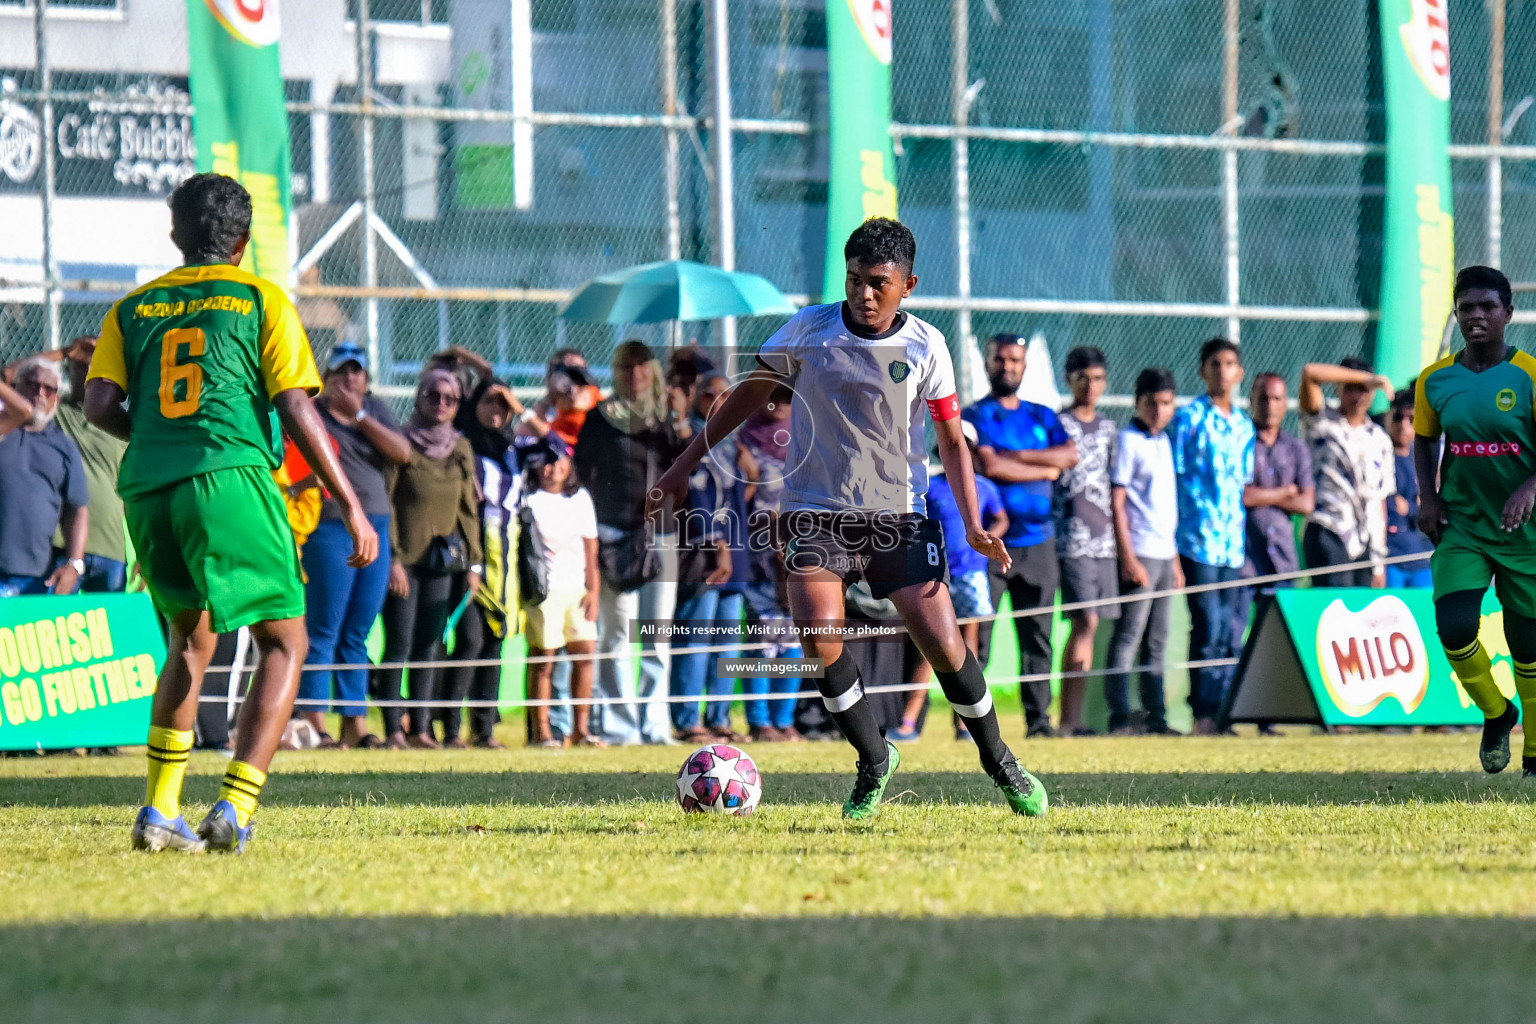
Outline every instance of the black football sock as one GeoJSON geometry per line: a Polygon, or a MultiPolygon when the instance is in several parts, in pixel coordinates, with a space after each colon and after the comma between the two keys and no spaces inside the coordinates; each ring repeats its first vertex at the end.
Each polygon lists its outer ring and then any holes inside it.
{"type": "Polygon", "coordinates": [[[968,650],[965,662],[957,672],[934,672],[951,707],[965,722],[971,735],[977,744],[983,767],[989,774],[994,773],[1000,764],[1013,756],[1002,737],[994,705],[981,668],[973,653],[968,650]]]}
{"type": "Polygon", "coordinates": [[[860,762],[867,765],[884,764],[887,759],[886,743],[864,692],[857,667],[845,646],[837,660],[825,666],[823,677],[817,681],[824,705],[844,735],[858,753],[860,762]]]}

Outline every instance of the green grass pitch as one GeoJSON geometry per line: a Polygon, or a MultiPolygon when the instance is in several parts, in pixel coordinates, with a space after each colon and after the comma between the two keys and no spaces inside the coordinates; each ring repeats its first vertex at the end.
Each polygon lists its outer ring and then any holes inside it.
{"type": "MultiPolygon", "coordinates": [[[[1019,750],[1052,791],[1052,815],[1036,822],[1010,816],[975,766],[974,749],[938,734],[908,747],[882,816],[869,827],[845,827],[838,810],[851,780],[850,754],[841,743],[752,748],[767,779],[763,808],[749,820],[681,815],[670,793],[684,749],[279,754],[247,857],[138,856],[127,851],[129,821],[142,796],[141,757],[0,760],[0,1006],[7,1021],[438,1021],[941,1021],[1528,1020],[1536,975],[1536,783],[1477,771],[1474,735],[1303,735],[1280,738],[1031,741],[1019,750]]],[[[186,792],[189,818],[212,800],[223,760],[196,754],[186,792]]]]}

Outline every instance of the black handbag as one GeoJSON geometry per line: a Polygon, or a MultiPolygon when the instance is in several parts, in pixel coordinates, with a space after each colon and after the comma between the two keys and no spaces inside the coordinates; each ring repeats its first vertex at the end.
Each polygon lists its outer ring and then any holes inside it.
{"type": "Polygon", "coordinates": [[[465,540],[456,533],[445,537],[436,537],[432,539],[424,556],[418,564],[419,571],[427,575],[442,576],[458,575],[468,572],[470,566],[468,546],[465,540]]]}
{"type": "Polygon", "coordinates": [[[516,562],[520,601],[525,605],[540,605],[549,595],[549,570],[545,555],[545,546],[532,509],[525,504],[518,512],[520,528],[516,557],[516,562]]]}
{"type": "Polygon", "coordinates": [[[657,578],[661,572],[661,559],[650,543],[649,528],[642,527],[626,532],[614,540],[599,540],[599,569],[603,580],[612,589],[619,592],[630,592],[657,578]]]}

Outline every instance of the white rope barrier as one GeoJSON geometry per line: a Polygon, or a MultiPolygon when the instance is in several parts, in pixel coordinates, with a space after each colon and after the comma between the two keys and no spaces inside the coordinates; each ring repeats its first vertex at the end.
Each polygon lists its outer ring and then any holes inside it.
{"type": "MultiPolygon", "coordinates": [[[[734,702],[746,700],[798,700],[821,696],[813,690],[789,693],[670,695],[533,699],[458,700],[364,699],[353,701],[340,698],[297,698],[295,708],[349,706],[417,708],[507,708],[734,702]]],[[[1342,564],[1113,597],[1100,600],[1063,603],[957,619],[958,624],[1006,620],[1102,607],[1242,587],[1258,588],[1295,579],[1425,560],[1426,552],[1342,564]]],[[[511,659],[480,659],[305,665],[304,673],[351,670],[490,667],[519,662],[527,664],[590,661],[636,657],[632,644],[627,650],[586,655],[554,654],[511,659]]],[[[1091,678],[1159,671],[1159,666],[1142,665],[1122,669],[1104,668],[1075,672],[1039,673],[988,679],[989,689],[1057,678],[1091,678]]],[[[778,641],[724,645],[668,646],[670,657],[712,653],[736,653],[782,646],[778,641]]],[[[1164,662],[1161,671],[1236,666],[1238,658],[1164,662]]],[[[932,683],[866,684],[866,693],[890,693],[932,689],[932,683]]],[[[229,673],[249,670],[249,665],[209,666],[207,673],[229,673]]],[[[236,697],[214,695],[200,697],[201,702],[236,702],[236,697]]],[[[880,635],[864,638],[844,638],[842,642],[880,642],[880,635]]]]}
{"type": "MultiPolygon", "coordinates": [[[[1366,568],[1373,568],[1427,559],[1430,555],[1422,553],[1272,574],[1222,582],[1125,595],[1097,600],[1048,605],[983,616],[956,618],[959,625],[1093,609],[1112,604],[1121,604],[1240,587],[1261,587],[1271,583],[1366,568]]],[[[302,672],[329,672],[351,670],[484,667],[505,664],[510,660],[530,664],[628,659],[635,656],[632,649],[613,652],[597,652],[587,655],[553,654],[509,659],[499,658],[481,659],[315,664],[302,666],[302,672]]],[[[783,646],[781,641],[707,646],[668,644],[673,653],[696,654],[741,652],[783,646]]],[[[840,642],[879,642],[882,636],[847,637],[840,642]]],[[[228,673],[236,670],[229,666],[209,666],[207,673],[228,673]]],[[[796,641],[796,635],[787,635],[785,640],[796,641]]],[[[861,620],[855,620],[848,628],[855,628],[861,620]]]]}

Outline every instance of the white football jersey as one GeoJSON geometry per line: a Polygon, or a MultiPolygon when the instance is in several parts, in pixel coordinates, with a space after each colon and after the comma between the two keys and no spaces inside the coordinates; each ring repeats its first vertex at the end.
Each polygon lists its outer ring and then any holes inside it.
{"type": "Polygon", "coordinates": [[[842,302],[804,308],[762,346],[757,359],[766,369],[785,378],[794,391],[786,464],[783,511],[798,509],[884,511],[924,514],[928,478],[924,426],[925,402],[954,399],[956,388],[952,363],[943,334],[922,320],[903,311],[890,331],[874,339],[855,333],[844,318],[842,302]]]}

